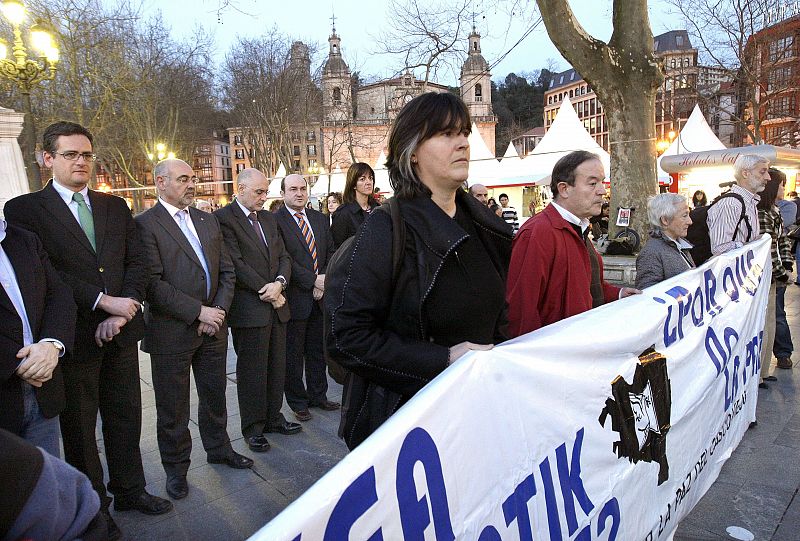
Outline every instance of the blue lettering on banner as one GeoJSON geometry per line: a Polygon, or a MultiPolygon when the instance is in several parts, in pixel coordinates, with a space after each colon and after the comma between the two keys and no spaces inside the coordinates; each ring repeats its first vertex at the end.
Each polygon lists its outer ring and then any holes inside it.
{"type": "MultiPolygon", "coordinates": [[[[404,539],[425,540],[425,530],[432,524],[436,539],[450,541],[455,539],[449,510],[441,460],[435,443],[428,432],[418,426],[405,437],[398,456],[396,483],[398,509],[404,539]],[[419,499],[414,476],[414,466],[421,462],[425,473],[427,493],[419,499]]],[[[567,538],[576,541],[592,541],[593,524],[596,538],[616,541],[621,521],[620,509],[617,499],[613,498],[606,502],[596,517],[589,515],[596,509],[585,488],[581,475],[581,457],[584,432],[582,427],[577,432],[570,452],[565,441],[555,449],[556,472],[563,506],[563,514],[559,508],[550,458],[546,455],[538,465],[544,496],[550,541],[564,541],[561,526],[563,519],[569,531],[567,538]],[[594,520],[579,530],[576,501],[586,517],[594,520]]],[[[353,525],[379,502],[376,487],[376,474],[374,466],[370,466],[349,485],[333,508],[324,533],[324,541],[348,541],[353,525]]],[[[515,521],[520,541],[533,541],[536,529],[529,510],[529,502],[538,495],[535,473],[530,473],[514,489],[501,505],[506,528],[511,528],[515,521]]],[[[496,525],[488,524],[481,531],[477,541],[502,541],[502,534],[496,525]]],[[[378,526],[367,541],[383,541],[382,529],[378,526]]],[[[292,541],[302,541],[301,533],[292,541]]]]}
{"type": "MultiPolygon", "coordinates": [[[[349,532],[354,523],[373,505],[378,501],[376,490],[376,481],[374,467],[370,467],[352,482],[343,493],[333,510],[325,531],[323,541],[337,541],[349,538],[349,532]]],[[[368,541],[383,541],[383,536],[379,527],[368,539],[368,541]]]]}
{"type": "Polygon", "coordinates": [[[437,447],[429,434],[421,428],[415,428],[406,436],[399,454],[397,466],[396,488],[404,540],[425,540],[424,532],[432,517],[437,541],[451,541],[455,539],[450,518],[441,462],[437,447]],[[413,470],[417,461],[423,465],[430,499],[430,510],[427,496],[417,499],[417,489],[414,479],[413,470]]]}

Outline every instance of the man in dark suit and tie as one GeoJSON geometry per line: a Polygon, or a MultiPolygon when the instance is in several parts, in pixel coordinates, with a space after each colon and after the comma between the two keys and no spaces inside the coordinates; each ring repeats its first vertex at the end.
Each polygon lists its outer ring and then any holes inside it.
{"type": "MultiPolygon", "coordinates": [[[[137,342],[142,337],[144,325],[140,309],[146,286],[147,270],[135,224],[123,198],[87,189],[95,159],[91,133],[84,127],[71,122],[58,122],[46,127],[43,136],[43,158],[45,167],[52,169],[53,179],[41,191],[20,196],[7,202],[4,209],[8,221],[37,234],[54,267],[71,290],[78,310],[73,352],[66,355],[62,367],[66,391],[66,406],[60,417],[61,428],[66,460],[88,476],[100,496],[103,510],[107,512],[110,501],[104,485],[104,475],[94,437],[99,409],[110,481],[107,489],[115,496],[115,510],[135,509],[148,514],[161,514],[173,509],[170,501],[147,494],[139,446],[141,431],[141,402],[137,342]]],[[[122,534],[108,515],[109,538],[117,538],[122,534]]]]}
{"type": "Polygon", "coordinates": [[[319,303],[324,293],[324,275],[329,257],[333,251],[333,243],[328,218],[318,211],[306,208],[308,200],[308,184],[301,175],[293,174],[283,179],[281,188],[285,205],[277,212],[278,222],[285,245],[292,259],[292,275],[286,293],[292,316],[287,327],[287,362],[285,392],[287,401],[299,421],[308,421],[311,417],[308,407],[316,407],[326,410],[337,410],[341,404],[327,400],[327,386],[326,366],[323,353],[323,317],[319,303]],[[303,382],[304,363],[306,386],[303,382]]]}
{"type": "Polygon", "coordinates": [[[248,168],[239,173],[236,201],[214,213],[218,218],[236,273],[236,287],[228,319],[237,356],[237,387],[242,431],[251,450],[257,452],[267,451],[270,446],[264,433],[296,434],[302,430],[299,424],[287,421],[280,411],[283,401],[286,366],[286,323],[291,315],[283,293],[291,276],[291,259],[285,249],[274,215],[262,209],[267,196],[270,181],[258,169],[248,168]]]}
{"type": "Polygon", "coordinates": [[[187,472],[189,468],[192,440],[189,430],[190,368],[194,374],[199,399],[198,420],[201,438],[209,463],[221,463],[239,469],[252,467],[252,460],[233,451],[227,431],[226,382],[227,326],[225,321],[234,295],[235,272],[224,243],[218,221],[214,216],[191,207],[198,179],[189,165],[180,159],[167,159],[158,163],[153,171],[159,199],[154,207],[136,217],[150,270],[145,312],[146,329],[141,349],[150,354],[157,415],[157,436],[162,463],[167,474],[166,491],[174,499],[184,498],[188,493],[187,472]]]}
{"type": "Polygon", "coordinates": [[[75,330],[76,308],[70,289],[61,280],[51,264],[38,238],[34,234],[0,220],[0,323],[0,427],[25,439],[60,459],[60,434],[58,416],[65,404],[63,377],[58,362],[67,347],[72,348],[75,330]]]}

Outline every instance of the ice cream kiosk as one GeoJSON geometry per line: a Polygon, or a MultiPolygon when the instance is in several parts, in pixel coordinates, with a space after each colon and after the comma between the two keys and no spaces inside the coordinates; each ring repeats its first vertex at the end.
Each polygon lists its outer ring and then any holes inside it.
{"type": "Polygon", "coordinates": [[[689,200],[697,189],[705,191],[709,202],[727,188],[719,186],[734,181],[733,164],[740,155],[750,154],[764,157],[770,162],[770,166],[779,169],[787,175],[786,192],[797,191],[798,177],[800,173],[800,150],[792,148],[767,145],[753,145],[742,147],[666,156],[661,159],[661,168],[669,174],[672,180],[669,188],[669,192],[684,194],[689,200]]]}

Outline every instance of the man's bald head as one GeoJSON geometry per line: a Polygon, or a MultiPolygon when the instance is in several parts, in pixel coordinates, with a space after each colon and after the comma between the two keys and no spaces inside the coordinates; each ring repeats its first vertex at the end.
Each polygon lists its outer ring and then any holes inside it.
{"type": "Polygon", "coordinates": [[[253,168],[247,168],[240,172],[237,178],[237,201],[251,212],[256,212],[262,209],[266,201],[269,188],[269,180],[260,170],[253,168]]]}
{"type": "Polygon", "coordinates": [[[480,184],[473,184],[469,189],[469,193],[483,204],[488,206],[488,190],[484,185],[480,184]]]}
{"type": "Polygon", "coordinates": [[[190,165],[181,159],[172,158],[159,161],[154,168],[154,178],[159,196],[168,203],[180,209],[184,209],[194,202],[195,187],[199,180],[190,165]]]}

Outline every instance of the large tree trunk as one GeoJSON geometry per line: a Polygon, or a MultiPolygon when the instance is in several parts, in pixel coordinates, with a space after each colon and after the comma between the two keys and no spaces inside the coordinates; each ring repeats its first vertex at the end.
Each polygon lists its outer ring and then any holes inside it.
{"type": "Polygon", "coordinates": [[[566,0],[537,0],[541,15],[551,39],[561,53],[593,88],[604,109],[609,130],[611,161],[611,186],[612,194],[610,223],[614,232],[618,207],[636,207],[631,224],[644,240],[647,232],[646,206],[648,197],[658,192],[655,164],[655,94],[663,79],[663,71],[653,51],[653,36],[650,27],[646,0],[614,0],[613,11],[614,31],[608,44],[590,36],[577,21],[566,0]]]}

